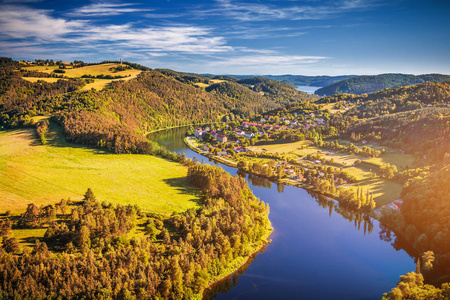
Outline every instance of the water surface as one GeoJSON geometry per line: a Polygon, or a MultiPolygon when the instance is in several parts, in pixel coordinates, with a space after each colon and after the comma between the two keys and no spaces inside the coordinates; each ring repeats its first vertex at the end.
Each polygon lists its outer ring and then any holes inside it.
{"type": "MultiPolygon", "coordinates": [[[[224,299],[380,299],[383,293],[388,291],[396,285],[400,275],[415,270],[414,258],[403,249],[409,249],[407,244],[403,245],[398,239],[394,247],[383,232],[384,227],[377,221],[340,207],[337,202],[296,187],[278,185],[264,179],[246,176],[250,186],[256,196],[270,205],[270,219],[274,228],[272,242],[253,258],[250,264],[215,286],[204,298],[224,299]]],[[[197,157],[199,161],[214,164],[185,146],[182,140],[186,127],[158,133],[153,139],[164,144],[170,151],[183,152],[189,158],[197,157]]],[[[220,165],[227,171],[234,175],[238,170],[226,166],[220,165]]]]}

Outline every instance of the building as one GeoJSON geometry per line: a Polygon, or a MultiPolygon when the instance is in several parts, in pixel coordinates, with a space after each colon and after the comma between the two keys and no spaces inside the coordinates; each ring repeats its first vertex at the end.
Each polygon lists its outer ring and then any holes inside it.
{"type": "Polygon", "coordinates": [[[198,137],[196,138],[201,139],[203,137],[204,131],[203,132],[202,128],[198,128],[196,132],[195,133],[195,137],[198,137]]]}
{"type": "Polygon", "coordinates": [[[227,137],[223,135],[219,134],[217,134],[216,137],[217,141],[218,141],[222,143],[226,143],[227,141],[227,137]]]}

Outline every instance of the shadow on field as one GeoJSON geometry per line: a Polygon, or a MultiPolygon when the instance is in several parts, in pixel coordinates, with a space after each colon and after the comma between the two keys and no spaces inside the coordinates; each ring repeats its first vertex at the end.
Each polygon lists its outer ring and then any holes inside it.
{"type": "MultiPolygon", "coordinates": [[[[176,188],[176,190],[181,192],[181,193],[190,195],[194,196],[198,196],[196,190],[192,187],[188,185],[186,177],[178,177],[180,178],[176,178],[164,179],[164,182],[172,187],[176,188]]],[[[204,202],[200,199],[192,199],[188,201],[191,201],[196,203],[201,206],[204,202]]]]}

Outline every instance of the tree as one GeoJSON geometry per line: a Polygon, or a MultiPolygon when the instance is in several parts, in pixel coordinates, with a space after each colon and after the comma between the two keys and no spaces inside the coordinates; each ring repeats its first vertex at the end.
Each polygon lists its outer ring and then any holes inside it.
{"type": "Polygon", "coordinates": [[[82,200],[88,201],[95,202],[96,198],[94,194],[90,188],[89,187],[84,195],[84,199],[82,200]]]}
{"type": "Polygon", "coordinates": [[[433,251],[427,251],[423,253],[421,257],[423,262],[423,266],[422,268],[427,271],[432,269],[433,267],[433,263],[435,259],[433,251]]]}
{"type": "Polygon", "coordinates": [[[19,244],[16,238],[8,238],[4,237],[3,240],[3,247],[7,253],[15,253],[20,249],[19,244]]]}
{"type": "Polygon", "coordinates": [[[18,225],[22,227],[38,227],[40,224],[40,211],[38,207],[34,204],[32,203],[28,205],[27,210],[21,217],[19,221],[18,220],[18,225]]]}

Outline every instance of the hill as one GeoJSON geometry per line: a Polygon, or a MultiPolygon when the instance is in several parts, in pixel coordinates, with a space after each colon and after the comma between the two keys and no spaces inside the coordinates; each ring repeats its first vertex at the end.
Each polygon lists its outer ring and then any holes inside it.
{"type": "Polygon", "coordinates": [[[450,108],[441,108],[430,107],[398,113],[385,115],[381,117],[375,117],[359,123],[349,128],[343,136],[356,141],[367,140],[372,141],[424,157],[422,158],[426,163],[442,161],[446,153],[450,153],[450,145],[448,142],[450,139],[450,108]]]}
{"type": "Polygon", "coordinates": [[[260,93],[274,102],[283,105],[287,105],[295,103],[299,103],[305,100],[311,101],[316,99],[315,95],[310,95],[304,92],[298,91],[290,85],[283,83],[270,79],[262,77],[256,77],[252,78],[244,79],[238,81],[238,83],[248,87],[249,88],[254,91],[260,93]]]}
{"type": "Polygon", "coordinates": [[[400,86],[411,85],[428,82],[441,82],[450,81],[450,75],[433,74],[417,75],[419,76],[404,74],[379,74],[381,75],[367,76],[357,76],[336,82],[332,84],[319,89],[314,93],[317,95],[325,95],[327,96],[340,93],[363,94],[372,93],[383,89],[396,87],[400,86]]]}
{"type": "Polygon", "coordinates": [[[311,95],[297,91],[291,86],[267,79],[255,79],[251,82],[247,81],[242,84],[219,79],[209,79],[200,75],[183,73],[165,69],[153,70],[132,69],[140,73],[130,80],[111,80],[108,86],[100,90],[91,89],[83,90],[97,76],[107,76],[103,73],[106,69],[113,73],[127,72],[129,66],[124,70],[116,70],[123,65],[109,63],[87,66],[66,70],[73,76],[82,76],[71,78],[66,76],[53,83],[41,80],[29,81],[22,79],[28,76],[55,80],[53,71],[42,72],[48,66],[35,66],[33,70],[18,70],[17,64],[11,60],[4,60],[0,88],[0,126],[5,129],[32,125],[32,117],[38,115],[54,116],[63,127],[63,133],[68,141],[101,148],[117,153],[148,153],[148,145],[145,135],[154,130],[170,127],[209,122],[216,122],[228,118],[232,120],[246,118],[255,113],[261,113],[288,104],[314,99],[311,95]]]}
{"type": "MultiPolygon", "coordinates": [[[[290,85],[296,86],[300,85],[309,86],[322,87],[327,86],[339,81],[357,76],[355,75],[329,76],[315,76],[293,75],[262,75],[257,77],[262,77],[266,78],[289,84],[290,85]]],[[[252,78],[256,76],[252,75],[229,75],[225,77],[230,77],[238,79],[238,80],[252,78]]]]}

